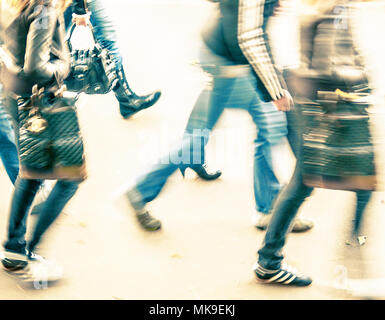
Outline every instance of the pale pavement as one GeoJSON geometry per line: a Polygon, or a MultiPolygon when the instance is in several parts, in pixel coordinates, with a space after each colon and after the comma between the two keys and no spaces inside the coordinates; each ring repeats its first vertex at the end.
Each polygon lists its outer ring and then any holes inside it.
{"type": "MultiPolygon", "coordinates": [[[[173,174],[164,193],[151,205],[152,213],[163,221],[163,230],[153,233],[142,231],[133,217],[133,213],[122,199],[114,199],[115,192],[139,173],[142,167],[173,142],[180,138],[192,107],[203,85],[204,75],[190,63],[197,55],[199,48],[199,30],[212,5],[203,1],[160,2],[152,1],[150,5],[133,1],[113,0],[120,6],[109,11],[115,17],[128,76],[133,88],[141,94],[159,87],[164,93],[156,106],[137,115],[127,122],[119,116],[117,103],[112,94],[105,96],[82,97],[80,107],[81,124],[86,143],[89,177],[41,245],[41,253],[60,262],[65,270],[65,279],[56,286],[43,290],[29,288],[0,272],[0,299],[321,299],[358,298],[345,291],[334,288],[344,284],[345,267],[350,277],[385,278],[384,194],[380,191],[374,198],[367,216],[367,243],[363,246],[366,263],[360,263],[356,250],[344,245],[352,219],[353,193],[319,190],[301,207],[301,214],[315,220],[315,228],[307,233],[290,235],[285,251],[290,262],[303,272],[312,276],[315,282],[310,288],[286,288],[256,284],[251,269],[264,236],[250,224],[254,205],[252,186],[252,168],[254,128],[250,117],[242,110],[227,110],[209,147],[209,161],[212,166],[221,168],[225,174],[218,181],[208,182],[187,178],[184,182],[180,173],[173,174]],[[222,137],[228,137],[225,145],[222,137]]],[[[4,240],[12,186],[3,170],[0,181],[0,238],[4,240]]],[[[382,85],[384,77],[381,68],[382,52],[371,51],[376,66],[377,82],[382,85]]],[[[375,29],[384,28],[384,23],[379,18],[380,12],[371,10],[370,14],[375,29]]],[[[383,115],[376,115],[376,134],[382,138],[383,115]]],[[[376,295],[385,296],[385,283],[378,280],[376,295]]],[[[379,149],[379,158],[383,159],[382,144],[379,149]]]]}

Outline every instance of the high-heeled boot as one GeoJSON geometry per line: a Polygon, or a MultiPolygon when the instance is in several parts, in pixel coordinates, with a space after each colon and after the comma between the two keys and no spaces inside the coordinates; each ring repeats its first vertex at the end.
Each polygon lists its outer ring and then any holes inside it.
{"type": "Polygon", "coordinates": [[[199,177],[204,180],[211,181],[209,180],[214,180],[218,178],[222,175],[222,172],[219,170],[212,172],[209,171],[206,163],[202,164],[193,164],[185,165],[187,164],[182,164],[179,168],[184,178],[185,176],[185,172],[187,168],[189,168],[195,172],[196,172],[199,177]]]}

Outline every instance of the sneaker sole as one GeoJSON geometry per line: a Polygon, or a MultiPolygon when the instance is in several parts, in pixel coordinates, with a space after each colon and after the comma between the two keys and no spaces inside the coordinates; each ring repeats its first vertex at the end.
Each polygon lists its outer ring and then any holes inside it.
{"type": "Polygon", "coordinates": [[[259,284],[272,285],[280,286],[295,287],[307,287],[311,285],[312,283],[302,285],[296,284],[291,283],[289,284],[274,282],[270,282],[267,280],[261,279],[256,276],[255,275],[254,281],[259,284]]]}
{"type": "Polygon", "coordinates": [[[311,285],[313,281],[311,280],[312,281],[308,284],[296,284],[292,282],[288,283],[282,282],[269,281],[269,279],[262,279],[258,277],[254,270],[254,279],[257,283],[261,284],[272,285],[284,286],[293,287],[307,287],[311,285]]]}
{"type": "MultiPolygon", "coordinates": [[[[313,229],[313,226],[305,229],[293,229],[289,230],[289,232],[294,233],[303,233],[312,229],[313,229]]],[[[255,228],[261,231],[266,231],[267,227],[256,226],[254,225],[255,228]]]]}
{"type": "Polygon", "coordinates": [[[144,230],[149,231],[157,231],[161,229],[161,226],[152,228],[145,227],[139,223],[144,230]]]}

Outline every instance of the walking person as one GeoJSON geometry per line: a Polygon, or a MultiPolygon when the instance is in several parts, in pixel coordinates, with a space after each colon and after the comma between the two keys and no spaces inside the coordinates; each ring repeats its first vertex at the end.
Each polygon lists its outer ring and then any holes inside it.
{"type": "MultiPolygon", "coordinates": [[[[33,85],[51,92],[61,86],[69,71],[69,53],[65,41],[65,34],[63,12],[71,1],[65,0],[56,1],[46,0],[2,0],[1,20],[3,33],[2,38],[4,42],[3,53],[2,77],[1,81],[4,87],[5,106],[12,119],[17,142],[19,138],[18,122],[19,114],[17,97],[26,97],[31,96],[33,85]]],[[[59,179],[45,202],[33,231],[31,239],[27,242],[25,238],[28,212],[39,188],[44,180],[38,179],[25,179],[18,176],[15,183],[15,188],[12,198],[9,220],[7,238],[4,244],[4,255],[1,261],[5,269],[10,273],[27,279],[36,267],[44,268],[46,280],[55,280],[57,269],[45,259],[34,253],[44,234],[76,192],[78,188],[79,181],[70,179],[59,179]]]]}
{"type": "MultiPolygon", "coordinates": [[[[282,188],[282,183],[277,176],[277,171],[268,155],[265,152],[267,145],[278,150],[273,154],[280,154],[287,134],[286,123],[286,119],[283,118],[282,113],[278,112],[273,108],[273,112],[268,115],[270,129],[263,129],[257,126],[257,137],[254,142],[255,147],[254,166],[254,197],[256,205],[253,217],[253,224],[257,229],[264,230],[266,229],[271,219],[271,210],[277,195],[282,188]]],[[[211,132],[223,111],[223,106],[216,107],[202,101],[209,93],[211,89],[209,88],[202,92],[202,98],[196,103],[188,121],[185,132],[190,135],[198,128],[203,131],[211,132]],[[210,108],[210,121],[207,119],[209,112],[204,108],[210,108]]],[[[219,170],[210,175],[205,174],[205,147],[209,138],[208,134],[201,144],[200,151],[203,167],[195,166],[198,176],[207,180],[218,177],[221,173],[219,170]]],[[[302,232],[310,230],[314,225],[312,221],[308,219],[298,217],[294,221],[291,227],[291,232],[302,232]]],[[[222,62],[215,59],[211,58],[211,62],[207,55],[200,60],[206,60],[202,66],[209,75],[213,70],[212,66],[222,62]]],[[[242,101],[232,99],[225,107],[230,107],[243,108],[251,114],[254,112],[247,105],[242,105],[242,101]]],[[[225,73],[231,72],[231,66],[226,70],[226,66],[221,66],[225,73]]],[[[210,24],[202,34],[208,33],[213,24],[210,24]]],[[[263,106],[266,103],[261,100],[263,106]]],[[[274,8],[280,7],[281,3],[274,8]]],[[[213,22],[216,18],[211,18],[213,22]]],[[[209,0],[213,2],[221,2],[216,1],[209,0]]],[[[268,105],[273,102],[267,102],[268,105]]]]}
{"type": "MultiPolygon", "coordinates": [[[[19,162],[16,144],[14,131],[12,127],[12,122],[9,114],[5,111],[4,107],[3,88],[0,83],[0,157],[7,174],[12,184],[15,184],[19,171],[19,162]]],[[[52,189],[50,185],[45,183],[40,187],[37,199],[35,202],[36,205],[44,202],[49,191],[52,189]]],[[[2,45],[2,41],[0,37],[0,45],[2,45]]],[[[1,12],[1,5],[0,10],[1,12]]]]}
{"type": "MultiPolygon", "coordinates": [[[[274,165],[281,154],[287,132],[285,112],[291,108],[292,101],[291,97],[273,64],[266,29],[269,18],[273,13],[278,1],[245,1],[221,0],[216,15],[209,20],[202,33],[203,43],[200,54],[201,66],[212,78],[211,82],[201,93],[195,104],[187,125],[181,146],[167,155],[152,168],[138,178],[136,184],[127,192],[127,196],[134,209],[141,225],[148,230],[158,230],[161,226],[161,222],[150,215],[145,205],[157,197],[171,174],[179,168],[183,174],[187,167],[197,172],[199,176],[207,180],[219,178],[220,172],[208,172],[205,167],[204,147],[207,143],[211,131],[225,108],[233,106],[243,106],[250,114],[258,130],[258,137],[255,142],[254,181],[257,204],[261,205],[260,210],[268,214],[270,205],[281,188],[274,174],[274,165]]],[[[313,227],[311,223],[305,223],[305,229],[313,227]]]]}
{"type": "MultiPolygon", "coordinates": [[[[344,2],[332,1],[307,1],[302,2],[308,4],[306,13],[301,16],[300,30],[301,46],[301,69],[288,71],[287,82],[293,93],[295,101],[304,101],[315,108],[317,104],[315,100],[320,99],[319,92],[326,91],[336,94],[335,90],[342,89],[352,93],[357,88],[366,87],[367,83],[362,58],[357,54],[350,28],[335,23],[342,21],[348,23],[349,19],[349,11],[344,2]],[[340,16],[342,7],[344,15],[340,16]],[[334,9],[340,4],[339,10],[334,9]]],[[[305,119],[300,106],[296,105],[295,110],[287,114],[291,141],[296,145],[294,149],[297,157],[297,164],[293,175],[288,185],[279,195],[274,206],[272,219],[265,236],[263,244],[258,253],[258,261],[254,267],[257,280],[267,283],[276,283],[284,285],[307,286],[313,282],[311,278],[301,274],[294,268],[282,262],[283,258],[282,250],[284,246],[289,228],[300,207],[306,198],[310,196],[314,188],[305,183],[304,165],[318,163],[315,159],[303,162],[305,155],[304,139],[303,135],[305,119]]],[[[339,186],[342,181],[338,179],[330,182],[335,185],[329,188],[355,191],[356,197],[355,219],[352,228],[352,238],[358,238],[362,222],[362,218],[372,194],[373,185],[351,185],[339,186]]],[[[373,167],[368,174],[362,174],[361,181],[373,181],[373,167]]],[[[363,171],[373,164],[373,160],[370,156],[361,166],[363,171]]],[[[359,151],[356,155],[357,160],[366,149],[366,145],[358,146],[359,151]]],[[[341,99],[354,98],[356,94],[350,95],[342,92],[341,99]]],[[[360,132],[369,132],[367,123],[360,128],[360,132]]],[[[358,119],[365,118],[366,111],[361,110],[358,119]]],[[[354,166],[354,157],[349,165],[354,166]]],[[[310,150],[308,143],[305,150],[310,150]]]]}
{"type": "MultiPolygon", "coordinates": [[[[64,13],[64,17],[66,30],[68,30],[72,23],[78,26],[85,26],[92,25],[97,41],[111,54],[115,64],[118,80],[116,85],[113,90],[118,101],[120,113],[124,119],[128,119],[139,111],[146,109],[154,105],[159,99],[161,95],[161,91],[157,91],[141,96],[137,95],[129,86],[124,70],[123,63],[123,59],[118,46],[118,41],[114,25],[107,13],[103,0],[93,0],[89,1],[81,0],[74,0],[64,13]]],[[[51,188],[47,182],[42,188],[42,192],[38,193],[43,197],[39,197],[30,214],[38,215],[44,206],[44,200],[51,188]]]]}
{"type": "Polygon", "coordinates": [[[123,59],[119,50],[116,32],[112,21],[108,15],[105,8],[106,3],[103,3],[103,0],[92,0],[88,1],[82,0],[74,0],[73,5],[66,10],[65,15],[65,23],[67,30],[73,21],[78,26],[86,26],[90,23],[94,27],[95,36],[100,45],[109,51],[112,56],[115,63],[118,80],[117,84],[113,89],[120,106],[120,113],[124,119],[128,119],[139,111],[146,109],[154,105],[159,99],[161,95],[161,91],[157,91],[141,96],[136,94],[129,85],[126,77],[123,65],[123,59]]]}

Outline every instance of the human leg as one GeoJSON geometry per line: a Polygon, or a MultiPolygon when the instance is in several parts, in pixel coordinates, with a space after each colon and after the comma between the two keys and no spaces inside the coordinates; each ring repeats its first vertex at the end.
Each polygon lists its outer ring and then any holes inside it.
{"type": "Polygon", "coordinates": [[[18,175],[19,169],[19,164],[17,148],[15,142],[15,136],[9,117],[0,105],[0,156],[8,176],[13,184],[14,184],[18,175]]]}
{"type": "Polygon", "coordinates": [[[102,47],[106,48],[112,56],[115,62],[118,79],[118,83],[114,89],[115,95],[120,105],[120,114],[126,119],[130,117],[134,114],[155,104],[159,99],[161,95],[161,91],[155,91],[149,94],[142,96],[137,95],[129,86],[123,65],[123,59],[119,49],[117,36],[114,24],[107,12],[101,0],[92,0],[89,9],[92,12],[90,21],[93,26],[96,38],[102,47]]]}
{"type": "Polygon", "coordinates": [[[5,250],[22,254],[25,254],[26,244],[25,236],[26,230],[26,224],[28,213],[34,198],[42,182],[41,180],[29,180],[18,177],[15,184],[15,189],[12,197],[11,208],[8,227],[8,236],[4,246],[5,250]]]}
{"type": "Polygon", "coordinates": [[[273,208],[272,218],[267,230],[262,247],[258,252],[258,263],[253,267],[258,280],[268,283],[278,283],[287,285],[306,286],[311,284],[312,280],[300,274],[294,269],[286,265],[282,265],[283,256],[282,251],[290,227],[297,213],[300,206],[311,193],[313,188],[305,186],[302,182],[301,170],[298,164],[291,180],[278,196],[273,208]]]}
{"type": "Polygon", "coordinates": [[[41,211],[33,233],[32,238],[28,245],[28,251],[33,252],[36,246],[39,242],[41,238],[46,231],[59,215],[62,211],[65,206],[69,201],[75,194],[78,188],[79,183],[72,181],[58,180],[55,185],[45,202],[43,207],[41,211]]]}

